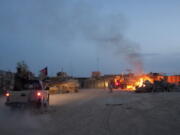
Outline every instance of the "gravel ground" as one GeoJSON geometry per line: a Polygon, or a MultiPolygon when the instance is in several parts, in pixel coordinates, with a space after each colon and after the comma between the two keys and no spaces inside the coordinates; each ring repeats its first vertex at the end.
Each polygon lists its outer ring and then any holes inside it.
{"type": "Polygon", "coordinates": [[[76,135],[134,135],[180,135],[180,93],[176,92],[168,93],[146,93],[140,94],[129,92],[123,92],[117,91],[110,93],[106,90],[92,90],[82,90],[78,93],[69,94],[53,95],[50,96],[50,106],[48,110],[42,111],[22,109],[20,110],[11,110],[4,106],[4,98],[0,97],[0,135],[18,135],[22,134],[31,135],[76,135]]]}

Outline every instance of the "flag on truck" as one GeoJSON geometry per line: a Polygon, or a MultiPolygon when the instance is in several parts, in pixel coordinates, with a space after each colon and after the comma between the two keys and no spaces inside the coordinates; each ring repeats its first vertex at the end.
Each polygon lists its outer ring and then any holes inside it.
{"type": "Polygon", "coordinates": [[[46,67],[44,68],[41,70],[40,69],[40,73],[44,75],[45,76],[49,75],[48,74],[48,68],[46,67]]]}
{"type": "Polygon", "coordinates": [[[39,75],[40,80],[45,80],[47,78],[48,72],[48,68],[46,67],[40,70],[40,77],[39,75]]]}

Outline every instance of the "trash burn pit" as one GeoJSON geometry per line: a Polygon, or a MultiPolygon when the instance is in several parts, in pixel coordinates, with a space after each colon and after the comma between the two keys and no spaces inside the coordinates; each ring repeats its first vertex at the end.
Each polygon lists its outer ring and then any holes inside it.
{"type": "Polygon", "coordinates": [[[176,84],[170,82],[168,78],[168,76],[159,75],[147,74],[137,75],[133,74],[123,75],[124,74],[117,76],[110,80],[109,85],[111,85],[113,89],[121,90],[126,91],[144,92],[153,92],[168,91],[166,92],[173,91],[175,88],[176,84]]]}

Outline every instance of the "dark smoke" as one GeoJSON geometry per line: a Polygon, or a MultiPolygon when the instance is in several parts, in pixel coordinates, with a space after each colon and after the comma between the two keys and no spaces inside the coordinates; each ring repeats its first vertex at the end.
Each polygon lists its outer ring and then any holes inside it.
{"type": "MultiPolygon", "coordinates": [[[[81,6],[78,10],[78,15],[74,15],[76,16],[76,20],[80,26],[76,27],[81,31],[83,36],[88,40],[92,42],[96,45],[102,47],[102,49],[105,48],[111,52],[119,56],[119,58],[123,58],[127,63],[131,65],[131,68],[133,68],[133,72],[139,74],[143,72],[143,65],[140,53],[140,46],[137,44],[126,38],[125,37],[125,30],[127,26],[127,22],[125,17],[120,13],[113,12],[113,13],[104,14],[103,11],[101,12],[98,10],[93,10],[93,7],[88,5],[81,5],[81,6]]],[[[77,13],[75,9],[72,13],[77,13]]]]}
{"type": "Polygon", "coordinates": [[[121,34],[120,36],[116,37],[111,37],[107,38],[95,39],[100,43],[98,44],[103,45],[108,46],[107,50],[108,49],[115,53],[119,56],[123,57],[125,61],[129,63],[133,69],[133,72],[137,74],[142,74],[143,72],[143,64],[140,52],[139,53],[140,49],[139,45],[138,45],[134,43],[129,41],[130,40],[125,40],[121,34]]]}
{"type": "Polygon", "coordinates": [[[121,13],[114,11],[110,11],[108,12],[100,7],[95,7],[97,6],[93,3],[86,1],[78,0],[72,4],[70,4],[67,2],[61,2],[61,7],[57,9],[56,7],[54,10],[50,9],[47,10],[48,14],[52,15],[53,14],[56,16],[51,21],[53,25],[49,27],[51,31],[47,33],[52,35],[52,37],[57,40],[60,40],[61,44],[67,45],[70,44],[74,44],[75,41],[81,45],[82,41],[87,43],[87,45],[92,44],[100,47],[105,48],[114,54],[119,56],[119,59],[123,58],[127,63],[131,65],[131,67],[135,73],[143,73],[143,66],[140,53],[140,46],[125,37],[125,31],[127,27],[127,21],[125,17],[121,13]],[[59,33],[60,31],[60,36],[55,37],[53,33],[59,33]]]}
{"type": "MultiPolygon", "coordinates": [[[[51,1],[47,0],[36,0],[28,1],[20,0],[19,2],[13,1],[5,3],[1,3],[1,5],[6,4],[2,7],[9,7],[7,8],[1,8],[0,16],[2,16],[1,29],[1,45],[4,40],[4,47],[11,51],[11,47],[14,54],[10,55],[6,55],[0,56],[6,58],[1,60],[5,63],[8,61],[16,60],[20,58],[24,55],[28,57],[27,59],[39,59],[38,61],[50,61],[49,64],[53,65],[55,61],[63,61],[64,59],[59,60],[59,54],[66,56],[64,46],[76,45],[84,45],[83,49],[84,48],[88,48],[88,45],[97,46],[103,49],[104,48],[109,51],[116,55],[118,54],[119,59],[125,58],[123,59],[129,63],[134,70],[134,72],[138,73],[142,71],[142,63],[140,53],[140,47],[125,37],[125,31],[127,27],[127,22],[125,17],[118,11],[114,9],[108,7],[108,3],[96,1],[84,0],[60,0],[62,1],[55,0],[51,1]],[[53,58],[49,57],[47,59],[47,53],[51,50],[53,58]],[[33,50],[42,50],[43,49],[44,53],[42,52],[40,56],[39,52],[33,50]],[[10,56],[15,56],[17,55],[21,55],[15,59],[10,56]],[[14,46],[10,46],[11,44],[15,44],[14,46]],[[106,10],[106,6],[109,10],[106,10]],[[32,57],[32,51],[34,54],[32,57]]],[[[30,61],[34,64],[34,60],[30,61]]],[[[35,63],[40,65],[43,63],[35,63]]],[[[78,49],[81,47],[79,46],[76,48],[78,49]]],[[[86,50],[81,51],[85,53],[86,50]]]]}

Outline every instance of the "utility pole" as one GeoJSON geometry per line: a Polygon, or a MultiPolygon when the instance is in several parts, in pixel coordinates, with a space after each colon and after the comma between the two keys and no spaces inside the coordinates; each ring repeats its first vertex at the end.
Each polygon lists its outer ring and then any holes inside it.
{"type": "Polygon", "coordinates": [[[96,64],[97,68],[96,66],[97,71],[100,71],[100,63],[99,50],[97,45],[96,52],[97,56],[96,61],[97,66],[96,64]]]}

